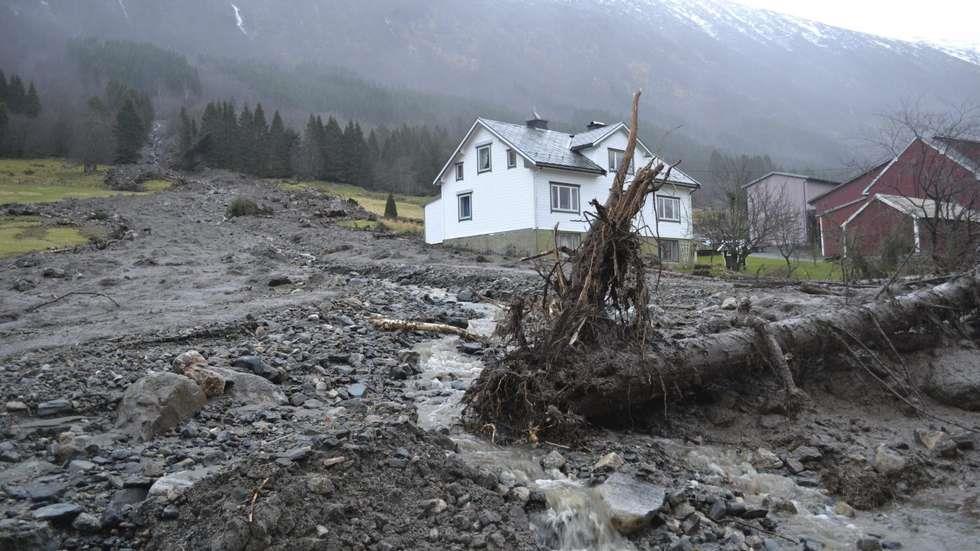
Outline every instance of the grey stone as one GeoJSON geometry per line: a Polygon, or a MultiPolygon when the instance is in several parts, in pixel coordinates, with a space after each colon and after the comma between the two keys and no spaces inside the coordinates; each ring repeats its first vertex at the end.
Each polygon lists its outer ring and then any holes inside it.
{"type": "Polygon", "coordinates": [[[181,471],[167,475],[156,480],[149,489],[148,496],[161,496],[171,500],[185,491],[201,480],[214,473],[217,469],[213,467],[181,471]]]}
{"type": "Polygon", "coordinates": [[[41,521],[62,522],[70,521],[80,514],[82,510],[80,506],[74,503],[65,502],[45,506],[32,511],[32,517],[37,520],[41,521]]]}
{"type": "Polygon", "coordinates": [[[0,549],[11,550],[54,551],[60,547],[58,540],[47,523],[17,519],[1,519],[0,524],[0,549]]]}
{"type": "Polygon", "coordinates": [[[663,488],[621,473],[617,472],[610,475],[608,479],[597,487],[597,491],[609,507],[612,525],[622,534],[631,534],[645,527],[656,512],[663,505],[666,495],[663,488]]]}
{"type": "Polygon", "coordinates": [[[856,542],[856,546],[859,551],[882,551],[882,546],[880,540],[873,538],[868,537],[866,538],[861,538],[856,542]]]}
{"type": "Polygon", "coordinates": [[[5,403],[5,407],[6,411],[11,412],[21,412],[29,410],[27,404],[21,401],[9,401],[5,403]]]}
{"type": "Polygon", "coordinates": [[[240,357],[232,362],[232,367],[248,370],[251,373],[266,379],[274,383],[282,383],[286,374],[284,370],[280,368],[270,366],[257,356],[250,355],[240,357]]]}
{"type": "Polygon", "coordinates": [[[976,362],[976,352],[972,350],[956,349],[943,353],[936,361],[925,387],[926,392],[935,399],[947,405],[970,411],[980,411],[980,362],[976,362]]]}
{"type": "Polygon", "coordinates": [[[886,445],[882,444],[876,448],[872,463],[873,467],[880,473],[885,474],[889,474],[900,471],[905,468],[907,462],[899,453],[889,448],[886,445]]]}
{"type": "Polygon", "coordinates": [[[101,523],[99,518],[89,513],[80,513],[75,519],[72,524],[72,527],[77,530],[84,533],[95,533],[101,531],[101,523]]]}
{"type": "Polygon", "coordinates": [[[284,405],[288,403],[286,395],[279,387],[268,380],[257,375],[224,368],[212,367],[210,369],[225,378],[226,383],[225,394],[234,400],[252,405],[284,405]]]}
{"type": "Polygon", "coordinates": [[[126,389],[118,410],[116,426],[128,433],[148,441],[160,434],[176,427],[192,416],[206,404],[207,399],[202,389],[190,378],[178,374],[160,372],[146,376],[132,384],[126,389]]]}
{"type": "Polygon", "coordinates": [[[734,297],[727,297],[722,301],[721,305],[721,309],[726,310],[735,310],[738,305],[738,300],[734,297]]]}
{"type": "Polygon", "coordinates": [[[540,463],[543,468],[547,470],[554,469],[561,469],[566,463],[565,459],[557,450],[553,450],[540,459],[540,463]]]}
{"type": "Polygon", "coordinates": [[[625,460],[620,455],[615,452],[610,452],[599,459],[593,467],[593,470],[599,471],[600,470],[617,470],[625,464],[625,460]]]}
{"type": "Polygon", "coordinates": [[[62,399],[55,400],[47,401],[38,404],[36,410],[37,415],[41,417],[50,417],[67,413],[72,412],[72,405],[68,400],[62,399]]]}
{"type": "Polygon", "coordinates": [[[57,481],[51,481],[47,482],[34,482],[19,486],[7,486],[7,493],[15,497],[22,499],[27,499],[36,502],[52,501],[64,493],[66,489],[65,483],[57,481]]]}
{"type": "Polygon", "coordinates": [[[59,468],[52,463],[42,460],[36,459],[32,459],[18,464],[0,472],[0,484],[18,484],[30,481],[55,471],[59,468]]]}
{"type": "Polygon", "coordinates": [[[115,492],[101,515],[100,522],[103,527],[111,528],[122,522],[125,518],[126,512],[129,507],[140,503],[147,498],[147,492],[145,488],[126,488],[115,492]]]}
{"type": "Polygon", "coordinates": [[[353,383],[355,384],[348,385],[346,390],[351,397],[358,398],[363,397],[366,391],[366,386],[361,383],[353,383]]]}

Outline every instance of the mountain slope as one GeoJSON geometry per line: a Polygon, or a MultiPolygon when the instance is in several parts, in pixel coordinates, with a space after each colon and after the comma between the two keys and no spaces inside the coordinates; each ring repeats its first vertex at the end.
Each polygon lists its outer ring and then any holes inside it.
{"type": "Polygon", "coordinates": [[[357,3],[292,0],[287,4],[266,0],[87,0],[7,0],[1,31],[20,36],[27,29],[44,29],[44,34],[96,35],[149,41],[193,55],[258,59],[289,66],[314,61],[345,67],[382,84],[493,101],[523,113],[534,108],[557,120],[583,120],[602,111],[622,115],[632,89],[645,90],[644,119],[665,128],[681,126],[681,132],[731,151],[766,152],[788,164],[826,166],[854,156],[851,147],[877,114],[894,108],[901,100],[916,99],[935,104],[975,99],[980,93],[980,65],[970,62],[970,53],[881,38],[716,0],[434,0],[423,2],[384,0],[357,3]]]}

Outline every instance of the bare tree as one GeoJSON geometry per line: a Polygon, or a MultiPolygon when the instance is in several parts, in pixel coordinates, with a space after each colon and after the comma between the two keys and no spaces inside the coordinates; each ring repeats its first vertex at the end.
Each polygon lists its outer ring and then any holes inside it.
{"type": "Polygon", "coordinates": [[[765,214],[768,219],[767,225],[771,233],[769,241],[774,245],[786,264],[786,278],[791,277],[794,267],[792,260],[796,257],[798,252],[804,245],[804,236],[801,231],[802,221],[798,206],[792,204],[781,192],[767,204],[768,210],[765,214]]]}
{"type": "Polygon", "coordinates": [[[723,206],[705,209],[700,218],[700,231],[724,256],[727,270],[744,270],[747,257],[753,250],[775,242],[778,233],[786,236],[785,243],[797,247],[801,238],[799,215],[794,207],[781,192],[764,188],[754,191],[750,197],[745,188],[751,175],[743,159],[733,159],[721,181],[725,202],[723,206]]]}
{"type": "Polygon", "coordinates": [[[980,143],[980,105],[960,105],[941,111],[929,111],[915,103],[905,105],[895,112],[884,116],[876,145],[896,159],[898,175],[888,180],[891,193],[906,198],[903,205],[914,220],[916,251],[928,254],[936,268],[946,271],[974,264],[977,239],[980,235],[980,219],[977,212],[980,207],[980,188],[977,184],[977,175],[980,165],[976,160],[980,143]]]}

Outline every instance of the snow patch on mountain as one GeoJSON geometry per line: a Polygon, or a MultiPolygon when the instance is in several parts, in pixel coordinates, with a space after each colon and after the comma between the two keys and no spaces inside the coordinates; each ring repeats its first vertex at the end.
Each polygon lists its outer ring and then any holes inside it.
{"type": "Polygon", "coordinates": [[[233,3],[230,3],[231,7],[233,8],[237,26],[244,36],[248,36],[248,32],[246,30],[244,25],[244,21],[240,11],[239,7],[233,3]]]}
{"type": "Polygon", "coordinates": [[[126,20],[129,21],[130,17],[128,11],[124,2],[124,0],[118,0],[118,4],[126,20]]]}

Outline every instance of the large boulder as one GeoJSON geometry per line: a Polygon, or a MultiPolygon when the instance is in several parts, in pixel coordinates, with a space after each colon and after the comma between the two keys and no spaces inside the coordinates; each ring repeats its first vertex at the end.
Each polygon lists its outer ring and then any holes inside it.
{"type": "Polygon", "coordinates": [[[609,476],[606,481],[596,487],[596,490],[608,506],[611,524],[622,534],[627,535],[637,532],[647,526],[658,509],[663,505],[665,498],[665,490],[660,487],[617,472],[609,476]]]}
{"type": "Polygon", "coordinates": [[[116,425],[125,432],[149,440],[162,433],[176,427],[206,405],[207,399],[205,393],[195,381],[182,375],[161,372],[148,375],[130,385],[126,390],[118,410],[116,425]]]}
{"type": "Polygon", "coordinates": [[[935,399],[947,405],[970,411],[980,411],[980,350],[958,349],[944,353],[934,361],[933,368],[925,386],[926,392],[935,399]]]}
{"type": "Polygon", "coordinates": [[[236,401],[252,405],[256,404],[283,405],[288,402],[286,395],[279,387],[263,377],[230,369],[215,367],[207,368],[225,379],[225,394],[229,396],[236,401]]]}

